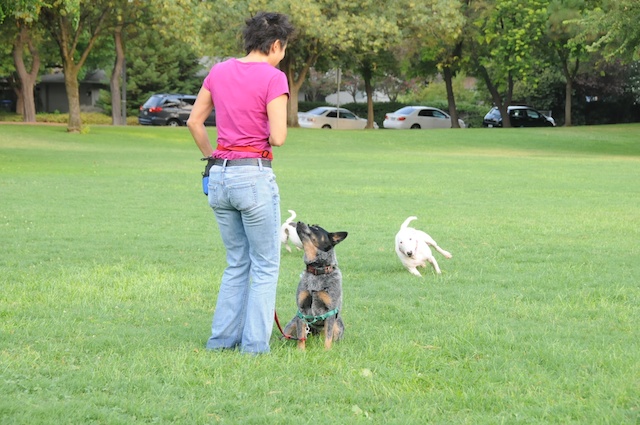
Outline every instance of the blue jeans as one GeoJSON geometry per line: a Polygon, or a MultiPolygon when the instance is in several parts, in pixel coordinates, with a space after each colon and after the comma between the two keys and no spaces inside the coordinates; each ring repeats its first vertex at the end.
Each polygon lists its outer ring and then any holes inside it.
{"type": "Polygon", "coordinates": [[[273,328],[277,282],[279,273],[280,255],[279,229],[280,225],[280,204],[279,191],[272,169],[260,166],[213,166],[210,171],[208,190],[208,200],[215,214],[226,251],[227,267],[224,271],[212,323],[212,334],[206,345],[208,349],[238,348],[243,352],[258,354],[270,352],[269,342],[273,328]]]}

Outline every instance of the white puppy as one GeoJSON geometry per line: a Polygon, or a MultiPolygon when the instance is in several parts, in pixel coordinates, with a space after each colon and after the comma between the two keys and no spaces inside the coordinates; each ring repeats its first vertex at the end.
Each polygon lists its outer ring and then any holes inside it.
{"type": "Polygon", "coordinates": [[[431,251],[430,246],[447,258],[453,258],[450,253],[440,248],[433,238],[424,232],[408,226],[411,221],[418,218],[412,215],[405,220],[395,238],[395,249],[398,256],[403,265],[411,273],[417,276],[422,276],[416,267],[426,267],[427,260],[432,266],[439,275],[441,271],[436,260],[431,251]]]}
{"type": "Polygon", "coordinates": [[[292,210],[287,210],[291,215],[282,225],[280,231],[280,238],[281,242],[290,253],[292,250],[288,244],[289,240],[298,250],[302,250],[302,243],[297,233],[296,227],[297,223],[293,221],[296,217],[296,213],[292,210]]]}

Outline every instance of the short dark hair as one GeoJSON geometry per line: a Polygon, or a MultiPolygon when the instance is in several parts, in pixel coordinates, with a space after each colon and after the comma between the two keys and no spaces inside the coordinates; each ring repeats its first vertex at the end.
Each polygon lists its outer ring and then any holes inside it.
{"type": "Polygon", "coordinates": [[[244,47],[247,54],[256,50],[268,55],[271,47],[276,40],[280,40],[283,47],[286,46],[295,29],[286,15],[273,12],[260,12],[251,18],[246,20],[246,25],[243,31],[244,47]]]}

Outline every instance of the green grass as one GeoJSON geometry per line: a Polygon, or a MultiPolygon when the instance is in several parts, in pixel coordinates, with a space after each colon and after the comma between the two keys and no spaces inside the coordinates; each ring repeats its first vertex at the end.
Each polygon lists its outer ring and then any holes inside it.
{"type": "MultiPolygon", "coordinates": [[[[286,146],[276,150],[275,169],[280,187],[283,220],[293,208],[301,220],[350,233],[337,252],[344,279],[345,338],[328,353],[315,338],[304,353],[274,332],[271,354],[257,357],[204,351],[225,257],[213,216],[201,191],[199,154],[185,128],[91,127],[88,134],[69,134],[63,126],[0,125],[0,424],[120,424],[141,423],[312,424],[367,423],[418,424],[640,424],[640,183],[640,125],[538,129],[349,132],[291,129],[286,146]],[[408,215],[419,216],[413,225],[426,231],[455,256],[450,261],[438,256],[443,275],[426,270],[422,279],[405,272],[393,251],[394,234],[408,215]]],[[[302,267],[301,255],[284,251],[276,310],[284,323],[296,313],[294,294],[302,267]]]]}

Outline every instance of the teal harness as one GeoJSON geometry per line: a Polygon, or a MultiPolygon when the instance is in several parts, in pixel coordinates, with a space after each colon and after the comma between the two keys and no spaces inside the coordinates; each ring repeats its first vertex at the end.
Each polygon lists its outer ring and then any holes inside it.
{"type": "Polygon", "coordinates": [[[318,322],[323,321],[329,317],[333,315],[337,315],[339,311],[338,308],[336,308],[322,315],[318,316],[306,315],[302,314],[302,312],[298,311],[297,316],[298,317],[302,319],[309,325],[313,325],[318,322]]]}

